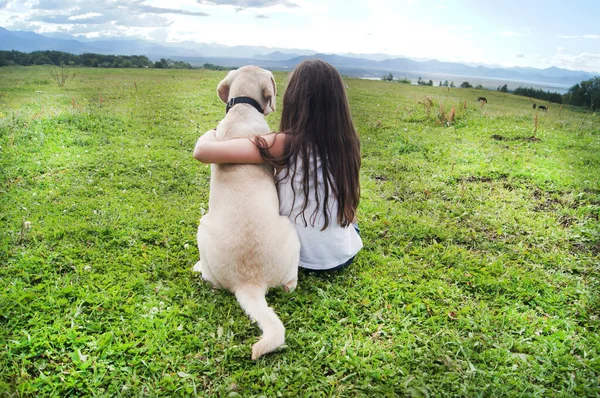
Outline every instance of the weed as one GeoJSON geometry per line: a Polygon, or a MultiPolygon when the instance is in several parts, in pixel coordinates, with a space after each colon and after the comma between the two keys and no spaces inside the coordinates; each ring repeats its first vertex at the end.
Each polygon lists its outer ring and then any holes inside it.
{"type": "Polygon", "coordinates": [[[50,75],[57,84],[58,86],[62,88],[65,84],[69,78],[75,78],[76,74],[76,71],[69,75],[69,70],[65,66],[61,66],[60,69],[54,67],[50,69],[49,74],[50,72],[50,75]]]}

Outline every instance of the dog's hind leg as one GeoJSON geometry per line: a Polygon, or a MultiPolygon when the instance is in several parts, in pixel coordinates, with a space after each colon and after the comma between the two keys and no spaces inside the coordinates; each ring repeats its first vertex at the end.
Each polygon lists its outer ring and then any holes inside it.
{"type": "Polygon", "coordinates": [[[213,286],[213,288],[217,289],[221,288],[221,286],[216,280],[213,276],[208,267],[203,267],[202,263],[203,262],[199,261],[194,265],[193,270],[193,272],[201,273],[202,277],[203,280],[209,283],[213,286]]]}
{"type": "Polygon", "coordinates": [[[201,261],[198,261],[193,267],[192,271],[198,273],[202,273],[202,266],[201,261]]]}

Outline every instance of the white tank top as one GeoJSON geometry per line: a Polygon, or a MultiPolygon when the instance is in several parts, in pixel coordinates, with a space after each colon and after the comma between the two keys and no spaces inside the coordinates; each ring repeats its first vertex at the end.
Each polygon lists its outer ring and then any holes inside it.
{"type": "Polygon", "coordinates": [[[287,170],[283,169],[276,176],[279,199],[280,215],[289,217],[297,232],[301,246],[300,255],[300,266],[307,269],[318,270],[324,270],[333,268],[346,262],[356,255],[363,245],[362,240],[352,225],[343,229],[337,222],[337,200],[329,194],[328,205],[330,211],[330,224],[325,230],[320,231],[324,224],[324,214],[319,210],[313,227],[311,224],[311,217],[316,209],[315,190],[318,190],[319,198],[324,198],[324,184],[321,161],[317,159],[318,186],[315,187],[312,177],[310,181],[308,199],[308,205],[304,213],[308,225],[304,226],[304,220],[301,214],[304,200],[302,161],[298,158],[295,166],[296,172],[292,182],[293,168],[285,178],[287,170]],[[295,202],[293,188],[295,189],[296,197],[295,202]]]}

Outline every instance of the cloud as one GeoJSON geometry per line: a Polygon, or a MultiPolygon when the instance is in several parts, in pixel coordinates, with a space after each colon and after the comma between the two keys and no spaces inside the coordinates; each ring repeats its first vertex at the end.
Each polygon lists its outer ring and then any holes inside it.
{"type": "Polygon", "coordinates": [[[5,8],[8,4],[8,0],[0,0],[0,9],[5,8]]]}
{"type": "Polygon", "coordinates": [[[600,53],[591,53],[585,52],[578,54],[569,54],[563,51],[559,51],[550,61],[554,65],[565,67],[571,69],[583,70],[596,73],[600,71],[600,53]]]}
{"type": "Polygon", "coordinates": [[[202,12],[189,11],[185,10],[167,8],[163,8],[143,5],[138,8],[132,10],[137,11],[144,13],[165,14],[189,15],[190,16],[209,16],[209,14],[202,12]]]}
{"type": "Polygon", "coordinates": [[[52,10],[65,8],[72,4],[69,3],[75,3],[72,1],[50,0],[40,0],[35,4],[33,4],[31,8],[33,9],[48,10],[52,10]]]}
{"type": "Polygon", "coordinates": [[[123,11],[137,13],[160,14],[169,14],[193,16],[206,16],[210,15],[204,12],[170,8],[157,7],[146,5],[143,0],[114,0],[110,2],[103,2],[96,0],[38,0],[31,8],[35,10],[63,10],[62,15],[66,12],[80,12],[80,10],[85,10],[89,13],[101,11],[116,10],[121,14],[123,11]]]}
{"type": "Polygon", "coordinates": [[[524,35],[523,33],[519,32],[509,31],[505,31],[507,32],[501,32],[500,35],[504,37],[520,37],[524,35]]]}
{"type": "Polygon", "coordinates": [[[264,8],[273,6],[278,5],[282,5],[286,7],[293,8],[299,7],[297,4],[289,0],[197,0],[197,3],[201,4],[234,6],[242,9],[249,8],[264,8]]]}
{"type": "Polygon", "coordinates": [[[555,37],[562,39],[583,39],[600,40],[600,35],[594,34],[587,34],[583,35],[558,35],[555,37]]]}
{"type": "MultiPolygon", "coordinates": [[[[133,27],[138,28],[162,28],[172,26],[175,21],[169,15],[200,17],[209,16],[206,12],[195,11],[187,9],[159,7],[147,5],[144,0],[113,0],[109,1],[93,0],[37,0],[31,4],[31,10],[20,18],[20,24],[33,24],[36,31],[57,31],[90,34],[94,32],[121,32],[121,28],[133,27]]],[[[11,23],[11,27],[15,28],[15,23],[11,23]]]]}
{"type": "Polygon", "coordinates": [[[525,55],[522,53],[516,53],[515,56],[517,58],[525,58],[525,55]]]}
{"type": "Polygon", "coordinates": [[[255,18],[260,19],[266,19],[270,18],[269,16],[262,14],[259,14],[255,15],[255,18]]]}
{"type": "Polygon", "coordinates": [[[77,15],[75,15],[68,17],[68,20],[75,21],[85,20],[94,19],[92,18],[103,16],[103,14],[94,12],[88,12],[88,13],[77,15]]]}

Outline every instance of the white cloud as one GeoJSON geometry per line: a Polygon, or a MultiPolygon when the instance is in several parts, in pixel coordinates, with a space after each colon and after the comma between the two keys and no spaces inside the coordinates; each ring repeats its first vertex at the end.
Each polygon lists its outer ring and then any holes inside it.
{"type": "Polygon", "coordinates": [[[289,0],[197,0],[197,3],[201,4],[218,5],[234,6],[238,8],[264,8],[273,6],[278,5],[282,5],[286,7],[294,8],[299,6],[297,4],[289,0]]]}
{"type": "Polygon", "coordinates": [[[553,65],[570,69],[584,70],[584,71],[600,73],[600,53],[593,53],[585,52],[577,54],[570,54],[560,50],[554,57],[550,59],[550,63],[553,65]]]}
{"type": "Polygon", "coordinates": [[[516,53],[515,56],[517,58],[525,58],[525,54],[521,53],[516,53]]]}
{"type": "Polygon", "coordinates": [[[74,21],[81,20],[90,19],[96,17],[103,16],[103,14],[95,12],[88,12],[88,13],[77,15],[73,15],[69,17],[68,16],[68,20],[74,21]]]}
{"type": "Polygon", "coordinates": [[[583,39],[600,40],[600,35],[596,34],[587,34],[583,35],[558,35],[555,37],[562,39],[583,39]]]}
{"type": "Polygon", "coordinates": [[[523,31],[508,31],[500,32],[500,35],[503,37],[519,37],[528,36],[529,34],[529,29],[527,29],[523,31]]]}

